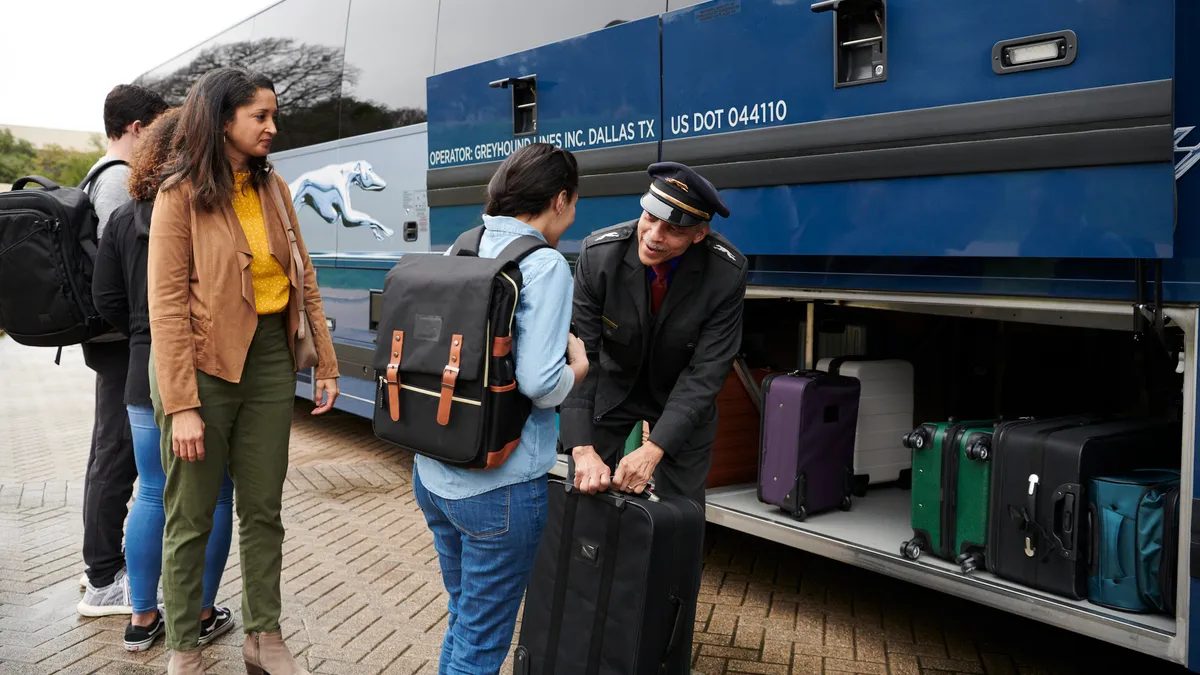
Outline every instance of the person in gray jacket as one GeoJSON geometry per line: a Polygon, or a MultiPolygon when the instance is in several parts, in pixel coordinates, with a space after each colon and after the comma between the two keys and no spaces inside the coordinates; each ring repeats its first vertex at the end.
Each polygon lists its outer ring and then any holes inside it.
{"type": "MultiPolygon", "coordinates": [[[[129,588],[124,568],[123,533],[128,504],[137,474],[132,437],[124,401],[130,353],[129,340],[118,334],[114,339],[84,343],[82,347],[85,362],[96,374],[93,432],[85,477],[83,510],[84,528],[83,556],[87,569],[86,579],[79,580],[86,591],[78,606],[79,614],[91,617],[133,613],[129,588]]],[[[104,123],[109,142],[107,153],[96,165],[116,160],[129,163],[146,127],[169,107],[161,96],[146,87],[122,84],[108,94],[104,107],[104,123]]],[[[98,217],[98,238],[102,239],[112,213],[131,199],[127,184],[130,173],[127,163],[111,164],[88,184],[87,191],[98,217]]]]}
{"type": "Polygon", "coordinates": [[[613,488],[640,495],[653,477],[657,490],[690,497],[702,506],[717,422],[715,399],[724,383],[740,345],[747,269],[746,258],[726,239],[710,229],[712,217],[730,213],[714,186],[682,163],[664,162],[649,166],[652,183],[641,200],[641,219],[597,231],[584,240],[576,265],[573,316],[574,332],[585,344],[590,366],[587,377],[576,385],[560,409],[562,445],[571,451],[575,464],[575,486],[587,493],[613,488]],[[642,420],[650,422],[649,438],[622,459],[624,441],[642,420]]]}

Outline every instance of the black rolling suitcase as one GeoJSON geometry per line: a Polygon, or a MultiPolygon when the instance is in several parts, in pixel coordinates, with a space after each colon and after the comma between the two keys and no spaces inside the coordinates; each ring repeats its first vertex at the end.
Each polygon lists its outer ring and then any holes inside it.
{"type": "Polygon", "coordinates": [[[644,496],[607,492],[594,495],[581,494],[566,481],[551,479],[549,490],[549,513],[526,596],[518,646],[514,661],[514,675],[685,675],[690,672],[693,631],[701,571],[704,516],[699,504],[687,498],[664,494],[655,501],[644,496]]]}
{"type": "Polygon", "coordinates": [[[1091,539],[1086,525],[1089,495],[1085,493],[1088,482],[1093,477],[1132,470],[1142,466],[1168,466],[1171,461],[1178,462],[1180,449],[1180,425],[1165,420],[1108,418],[1097,416],[1077,416],[1040,420],[1021,420],[997,424],[993,439],[994,448],[989,533],[986,556],[988,569],[994,574],[1048,592],[1080,600],[1087,598],[1088,558],[1091,539]]]}

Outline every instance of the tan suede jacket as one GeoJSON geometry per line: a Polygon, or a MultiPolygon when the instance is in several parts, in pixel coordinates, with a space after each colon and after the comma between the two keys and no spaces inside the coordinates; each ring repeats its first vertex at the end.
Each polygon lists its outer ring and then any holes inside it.
{"type": "MultiPolygon", "coordinates": [[[[185,182],[159,192],[153,207],[148,252],[148,298],[152,351],[159,390],[165,415],[200,407],[196,379],[197,370],[230,382],[239,382],[258,322],[250,266],[252,256],[248,241],[230,205],[209,213],[191,206],[192,186],[185,182]]],[[[322,307],[315,273],[302,237],[288,186],[276,172],[271,177],[278,183],[287,214],[280,214],[267,187],[260,193],[270,252],[287,272],[291,285],[287,316],[289,350],[293,350],[299,318],[297,290],[303,282],[304,298],[313,329],[319,360],[314,376],[318,379],[338,377],[337,363],[322,307]],[[304,268],[304,279],[298,279],[283,218],[289,218],[296,234],[304,268]]]]}

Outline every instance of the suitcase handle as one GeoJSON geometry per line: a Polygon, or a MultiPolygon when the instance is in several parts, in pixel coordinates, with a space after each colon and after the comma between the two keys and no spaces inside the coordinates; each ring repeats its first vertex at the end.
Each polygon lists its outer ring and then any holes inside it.
{"type": "Polygon", "coordinates": [[[1121,561],[1120,553],[1122,549],[1122,534],[1127,532],[1127,519],[1123,514],[1111,509],[1103,509],[1099,519],[1102,526],[1106,545],[1105,550],[1107,552],[1105,570],[1110,575],[1116,574],[1116,578],[1124,579],[1132,576],[1125,569],[1121,561]]]}
{"type": "MultiPolygon", "coordinates": [[[[659,497],[654,494],[654,482],[652,478],[641,494],[618,492],[611,487],[594,495],[600,497],[608,498],[616,508],[623,508],[628,500],[639,498],[652,502],[660,502],[659,497]]],[[[572,454],[567,453],[567,473],[564,482],[565,491],[570,492],[574,490],[574,481],[575,465],[572,454]]]]}
{"type": "Polygon", "coordinates": [[[1085,508],[1079,496],[1081,492],[1079,484],[1066,484],[1061,486],[1056,490],[1053,517],[1054,521],[1054,535],[1057,540],[1057,547],[1063,557],[1069,560],[1076,560],[1078,556],[1077,545],[1079,538],[1076,515],[1080,508],[1085,508]]]}
{"type": "Polygon", "coordinates": [[[670,635],[671,636],[663,656],[660,662],[660,673],[666,673],[670,658],[675,652],[681,639],[680,636],[682,625],[681,619],[683,614],[683,601],[672,592],[669,599],[675,608],[670,635]]]}

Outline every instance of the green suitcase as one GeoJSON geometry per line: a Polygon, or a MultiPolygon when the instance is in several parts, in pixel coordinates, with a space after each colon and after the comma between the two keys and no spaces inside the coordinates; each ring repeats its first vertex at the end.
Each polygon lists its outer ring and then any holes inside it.
{"type": "Polygon", "coordinates": [[[988,518],[991,464],[991,434],[995,422],[988,420],[959,422],[924,423],[903,439],[904,445],[913,451],[911,522],[914,536],[900,547],[902,556],[915,561],[925,550],[940,558],[957,562],[966,575],[983,567],[988,518]]]}

